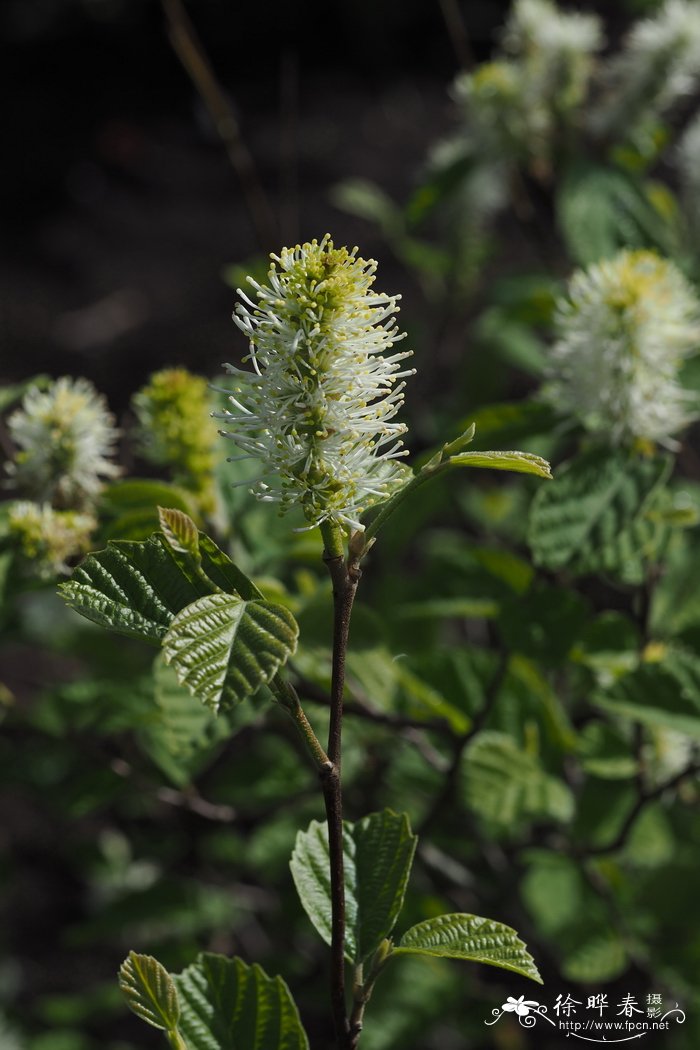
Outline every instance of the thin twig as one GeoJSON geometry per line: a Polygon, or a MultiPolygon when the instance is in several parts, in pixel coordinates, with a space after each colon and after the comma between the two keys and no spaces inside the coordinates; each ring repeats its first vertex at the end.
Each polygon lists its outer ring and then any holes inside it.
{"type": "Polygon", "coordinates": [[[508,668],[508,653],[502,651],[493,677],[486,690],[482,707],[475,714],[469,730],[454,739],[452,757],[440,789],[423,819],[417,832],[420,837],[427,830],[452,800],[454,796],[464,751],[470,742],[483,727],[495,705],[508,668]]]}
{"type": "Polygon", "coordinates": [[[250,217],[256,232],[261,249],[266,252],[275,248],[277,240],[277,225],[271,205],[260,180],[254,160],[243,139],[235,112],[216,77],[202,45],[181,0],[161,0],[167,18],[169,38],[176,53],[199,93],[210,114],[215,128],[224,145],[231,164],[239,179],[250,217]]]}
{"type": "Polygon", "coordinates": [[[460,65],[465,70],[472,68],[475,64],[465,25],[458,5],[457,0],[439,0],[442,13],[451,42],[460,65]]]}
{"type": "Polygon", "coordinates": [[[617,834],[612,841],[602,846],[585,846],[575,850],[575,855],[588,857],[607,855],[616,852],[624,847],[635,823],[646,807],[652,802],[658,799],[669,790],[680,785],[687,778],[700,775],[700,762],[696,760],[665,782],[639,794],[617,834]]]}
{"type": "Polygon", "coordinates": [[[331,578],[333,590],[333,644],[329,731],[327,752],[329,763],[321,776],[328,827],[331,892],[331,1000],[338,1050],[354,1050],[357,1041],[350,1034],[345,993],[345,901],[343,835],[342,786],[341,776],[342,760],[342,724],[346,657],[352,608],[361,573],[356,559],[345,561],[342,540],[338,529],[330,525],[322,529],[324,541],[324,558],[331,578]]]}
{"type": "MultiPolygon", "coordinates": [[[[442,734],[449,737],[455,737],[455,732],[446,719],[436,718],[423,720],[393,712],[387,712],[377,709],[350,684],[352,699],[346,699],[344,703],[344,713],[372,723],[392,729],[405,730],[430,731],[442,734]]],[[[324,689],[308,679],[300,678],[298,682],[298,690],[309,700],[330,707],[330,698],[324,689]]]]}

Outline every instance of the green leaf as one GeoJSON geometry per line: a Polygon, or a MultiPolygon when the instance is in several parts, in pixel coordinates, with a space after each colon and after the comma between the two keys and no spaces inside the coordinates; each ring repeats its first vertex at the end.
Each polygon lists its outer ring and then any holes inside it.
{"type": "Polygon", "coordinates": [[[469,452],[461,453],[449,457],[448,462],[450,466],[458,467],[463,466],[503,470],[521,473],[532,474],[543,478],[552,479],[550,464],[541,457],[530,453],[514,451],[485,451],[483,452],[469,452]]]}
{"type": "Polygon", "coordinates": [[[105,540],[146,540],[159,528],[158,509],[159,505],[176,508],[188,514],[193,512],[193,497],[182,488],[162,481],[152,479],[130,478],[114,482],[106,487],[101,497],[101,510],[108,521],[101,534],[105,540]]]}
{"type": "Polygon", "coordinates": [[[700,544],[696,537],[684,537],[675,543],[669,554],[669,558],[665,560],[664,573],[653,593],[651,616],[651,626],[654,636],[668,638],[700,625],[700,590],[698,586],[696,566],[700,563],[700,544]]]}
{"type": "Polygon", "coordinates": [[[684,733],[700,741],[700,656],[677,648],[669,648],[662,662],[643,662],[633,671],[617,680],[609,689],[595,693],[593,699],[597,706],[609,712],[651,726],[658,726],[684,733]]]}
{"type": "MultiPolygon", "coordinates": [[[[511,365],[540,378],[546,369],[547,355],[546,347],[542,339],[537,336],[532,319],[524,320],[514,319],[511,311],[499,306],[493,306],[486,309],[481,315],[475,325],[474,336],[480,351],[501,360],[507,365],[511,365]]],[[[532,404],[523,400],[511,407],[518,408],[532,404]]],[[[548,328],[550,318],[546,317],[545,322],[548,328]]],[[[540,325],[543,319],[539,317],[540,325]]]]}
{"type": "Polygon", "coordinates": [[[180,682],[212,710],[227,709],[254,693],[263,684],[271,681],[277,671],[296,650],[298,627],[292,614],[283,606],[259,600],[243,601],[237,596],[220,593],[206,596],[191,604],[175,617],[162,643],[166,661],[172,665],[180,682]]]}
{"type": "Polygon", "coordinates": [[[544,770],[536,757],[521,749],[509,735],[493,731],[482,731],[472,742],[466,751],[463,776],[466,795],[469,806],[477,815],[505,827],[510,827],[527,818],[547,818],[562,822],[568,821],[573,817],[574,803],[570,790],[564,783],[544,770]]]}
{"type": "Polygon", "coordinates": [[[366,179],[356,178],[346,180],[332,188],[330,196],[331,202],[342,211],[374,223],[380,228],[386,237],[392,238],[402,233],[404,224],[402,215],[400,210],[378,185],[366,179]]]}
{"type": "Polygon", "coordinates": [[[148,955],[142,955],[131,951],[119,970],[119,985],[130,1009],[142,1019],[151,1025],[167,1032],[177,1029],[180,1012],[177,990],[174,981],[165,968],[154,958],[148,955]]]}
{"type": "MultiPolygon", "coordinates": [[[[371,815],[354,824],[344,823],[343,845],[346,903],[346,958],[358,965],[375,952],[379,945],[392,931],[402,906],[417,841],[411,831],[407,815],[385,810],[371,815]]],[[[307,830],[298,834],[290,865],[295,884],[302,904],[313,925],[327,944],[331,944],[331,907],[329,850],[326,824],[312,821],[307,830]]]]}
{"type": "Polygon", "coordinates": [[[555,570],[566,567],[577,573],[615,571],[625,577],[631,569],[636,571],[638,559],[646,556],[643,522],[655,491],[667,478],[671,465],[668,457],[649,459],[633,458],[623,452],[596,449],[573,460],[557,476],[555,483],[538,491],[532,504],[529,523],[529,541],[536,564],[555,570]]]}
{"type": "Polygon", "coordinates": [[[578,863],[566,855],[545,850],[527,850],[523,858],[527,865],[520,887],[521,898],[540,937],[564,939],[565,931],[575,925],[583,914],[589,922],[595,915],[595,905],[600,906],[599,900],[592,903],[590,899],[591,891],[586,882],[578,863]]]}
{"type": "Polygon", "coordinates": [[[523,653],[543,663],[560,664],[565,661],[573,645],[578,639],[588,615],[588,607],[575,591],[558,587],[540,585],[532,588],[522,596],[514,596],[503,603],[497,621],[498,628],[506,649],[523,653]]]}
{"type": "Polygon", "coordinates": [[[416,190],[406,208],[407,221],[413,226],[425,221],[435,210],[449,202],[463,188],[468,177],[475,169],[480,159],[467,143],[459,143],[457,150],[449,151],[439,158],[434,160],[424,182],[416,190]]]}
{"type": "Polygon", "coordinates": [[[165,663],[162,652],[154,660],[148,721],[137,733],[139,744],[161,771],[178,787],[185,787],[212,756],[218,745],[235,731],[226,718],[217,717],[192,695],[188,689],[178,683],[174,670],[165,663]]]}
{"type": "Polygon", "coordinates": [[[565,979],[586,984],[603,984],[620,977],[628,968],[629,962],[625,948],[619,937],[609,929],[603,929],[568,953],[561,968],[562,975],[565,979]]]}
{"type": "MultiPolygon", "coordinates": [[[[196,556],[177,539],[173,548],[162,534],[155,534],[145,541],[110,541],[106,549],[87,556],[76,569],[68,582],[58,587],[68,604],[88,619],[117,632],[155,643],[162,640],[176,614],[216,588],[238,594],[245,600],[263,597],[257,587],[206,534],[199,532],[196,556]]],[[[190,532],[190,544],[194,542],[190,532]]]]}
{"type": "Polygon", "coordinates": [[[623,737],[618,728],[597,720],[589,723],[581,730],[578,740],[582,768],[590,775],[607,780],[629,779],[639,772],[639,764],[631,750],[629,742],[623,737]]]}
{"type": "Polygon", "coordinates": [[[460,959],[483,963],[518,973],[539,983],[543,983],[532,957],[526,950],[526,946],[513,929],[496,921],[465,913],[454,913],[439,916],[420,923],[408,930],[391,954],[415,954],[460,959]]]}
{"type": "Polygon", "coordinates": [[[575,261],[585,266],[615,254],[620,248],[655,248],[668,255],[672,255],[678,244],[677,230],[669,217],[663,217],[654,203],[653,185],[636,182],[620,170],[585,164],[574,166],[562,181],[556,204],[558,221],[569,252],[575,261]]]}
{"type": "MultiPolygon", "coordinates": [[[[214,542],[206,533],[199,532],[199,553],[201,560],[201,568],[205,576],[216,586],[229,593],[236,593],[245,600],[263,598],[262,593],[251,579],[236,566],[231,560],[214,542]]],[[[183,571],[188,572],[192,563],[190,555],[173,551],[176,562],[182,567],[183,571]]]]}
{"type": "Polygon", "coordinates": [[[160,529],[171,549],[179,553],[189,554],[197,565],[201,565],[201,557],[199,549],[199,533],[197,527],[192,519],[182,511],[176,508],[166,508],[158,506],[160,529]]]}
{"type": "Polygon", "coordinates": [[[164,637],[175,615],[207,592],[207,587],[190,571],[178,566],[163,539],[157,535],[144,542],[110,542],[105,550],[89,555],[77,568],[68,582],[58,587],[68,604],[88,619],[117,632],[157,643],[164,637]]]}
{"type": "Polygon", "coordinates": [[[202,953],[195,963],[173,978],[181,1003],[179,1028],[186,1040],[188,1050],[299,1050],[308,1050],[309,1045],[295,1004],[285,982],[279,977],[270,978],[258,965],[248,966],[239,958],[229,959],[218,954],[202,953]]]}
{"type": "Polygon", "coordinates": [[[549,435],[558,420],[557,415],[549,405],[535,401],[521,401],[491,404],[480,407],[470,417],[474,422],[476,432],[473,444],[475,449],[483,449],[495,445],[510,445],[523,442],[542,435],[549,435]]]}

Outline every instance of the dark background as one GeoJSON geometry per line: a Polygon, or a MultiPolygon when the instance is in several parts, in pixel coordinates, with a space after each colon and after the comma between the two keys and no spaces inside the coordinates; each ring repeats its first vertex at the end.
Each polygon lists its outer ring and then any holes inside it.
{"type": "MultiPolygon", "coordinates": [[[[156,0],[5,0],[0,11],[0,65],[6,76],[1,199],[5,231],[0,250],[3,326],[0,381],[15,380],[39,371],[88,375],[102,388],[118,411],[152,369],[181,362],[209,374],[236,352],[237,336],[229,319],[235,294],[221,280],[222,267],[261,252],[234,172],[201,102],[167,40],[162,9],[156,0]]],[[[338,243],[357,243],[381,262],[381,288],[405,293],[405,325],[421,318],[421,298],[369,225],[337,211],[328,200],[329,188],[347,176],[373,179],[399,201],[407,198],[430,144],[453,127],[454,115],[447,89],[459,65],[437,0],[241,4],[219,0],[199,0],[188,7],[210,59],[229,96],[278,218],[279,236],[265,251],[330,231],[338,243]]],[[[460,7],[475,58],[485,59],[509,5],[495,0],[471,0],[460,7]]]]}

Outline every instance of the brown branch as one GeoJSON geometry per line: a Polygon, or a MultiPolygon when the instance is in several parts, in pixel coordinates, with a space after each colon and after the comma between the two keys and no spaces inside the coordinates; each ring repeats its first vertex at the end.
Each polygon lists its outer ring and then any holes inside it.
{"type": "Polygon", "coordinates": [[[686,778],[700,775],[700,762],[695,760],[664,783],[640,793],[629,812],[615,838],[610,842],[602,846],[585,846],[574,851],[576,856],[584,857],[603,856],[616,852],[624,847],[635,823],[646,807],[652,802],[658,799],[669,790],[680,785],[686,778]]]}
{"type": "Polygon", "coordinates": [[[467,70],[473,67],[475,63],[465,26],[457,0],[439,0],[440,6],[447,31],[457,58],[462,68],[467,70]]]}
{"type": "Polygon", "coordinates": [[[345,993],[345,901],[342,793],[341,769],[342,763],[342,726],[346,657],[351,615],[356,591],[361,574],[357,560],[353,558],[346,563],[340,534],[337,528],[330,526],[322,529],[324,540],[324,560],[328,568],[333,588],[333,643],[329,733],[327,751],[329,763],[321,776],[328,827],[331,892],[331,1000],[338,1050],[354,1050],[357,1041],[350,1034],[345,993]]]}
{"type": "Polygon", "coordinates": [[[224,145],[231,164],[239,179],[249,215],[256,232],[261,249],[266,252],[273,249],[277,242],[277,224],[269,200],[260,180],[254,160],[243,139],[235,112],[216,77],[199,38],[181,0],[161,0],[168,24],[168,34],[173,48],[200,95],[210,115],[216,130],[224,145]]]}
{"type": "Polygon", "coordinates": [[[502,650],[494,676],[486,689],[482,706],[475,715],[469,730],[454,739],[452,757],[441,787],[428,811],[421,822],[417,832],[419,836],[423,835],[454,797],[464,751],[469,743],[483,727],[495,705],[508,668],[508,654],[502,650]]]}
{"type": "MultiPolygon", "coordinates": [[[[453,738],[456,734],[447,720],[438,718],[422,720],[394,712],[387,712],[377,709],[351,685],[350,689],[352,698],[344,701],[344,713],[383,727],[400,730],[432,731],[453,738]]],[[[330,697],[322,687],[306,678],[298,678],[297,690],[309,700],[330,707],[330,697]]]]}

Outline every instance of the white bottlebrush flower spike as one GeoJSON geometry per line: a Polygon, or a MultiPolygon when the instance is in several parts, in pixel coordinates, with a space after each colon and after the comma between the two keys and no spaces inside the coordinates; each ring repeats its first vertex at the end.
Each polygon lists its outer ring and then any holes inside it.
{"type": "Polygon", "coordinates": [[[9,535],[16,541],[33,574],[45,580],[70,571],[68,561],[87,552],[90,547],[91,536],[98,524],[92,515],[69,510],[65,511],[56,511],[48,504],[39,504],[28,501],[19,501],[11,505],[8,516],[9,535]]]}
{"type": "Polygon", "coordinates": [[[602,23],[599,17],[594,14],[560,10],[552,0],[515,0],[504,33],[503,42],[506,50],[519,55],[538,52],[553,58],[565,54],[590,54],[600,49],[603,43],[602,23]]]}
{"type": "Polygon", "coordinates": [[[503,48],[522,62],[526,71],[529,93],[543,106],[567,109],[580,104],[583,100],[593,68],[595,53],[601,49],[604,41],[601,19],[596,15],[560,10],[552,0],[516,0],[506,26],[503,37],[503,48]]]}
{"type": "Polygon", "coordinates": [[[554,139],[563,123],[571,123],[585,99],[597,52],[602,47],[603,39],[600,19],[595,15],[561,11],[552,0],[516,0],[503,33],[501,57],[457,78],[452,91],[463,107],[467,121],[467,133],[479,158],[485,154],[517,163],[524,160],[536,164],[548,162],[554,139]]]}
{"type": "Polygon", "coordinates": [[[14,461],[9,468],[18,489],[37,500],[51,502],[60,507],[79,507],[95,498],[101,489],[103,479],[117,476],[120,470],[110,459],[118,433],[104,399],[87,379],[63,377],[55,381],[45,390],[33,386],[25,395],[21,407],[10,416],[8,423],[11,438],[17,449],[14,461]]]}
{"type": "Polygon", "coordinates": [[[367,507],[385,500],[405,480],[406,470],[399,462],[405,425],[394,420],[403,402],[404,377],[412,373],[401,365],[410,352],[388,353],[401,338],[395,321],[398,297],[372,291],[376,263],[358,257],[357,249],[335,248],[328,234],[319,242],[313,241],[273,255],[267,284],[261,285],[249,278],[256,302],[239,290],[243,303],[238,304],[233,319],[249,340],[252,372],[225,365],[236,381],[229,398],[232,409],[215,415],[229,425],[224,434],[238,445],[245,457],[256,458],[265,472],[252,489],[261,500],[280,502],[282,512],[298,504],[311,526],[330,520],[349,530],[361,528],[359,518],[367,507]]]}
{"type": "Polygon", "coordinates": [[[600,130],[607,132],[617,128],[628,130],[645,117],[659,117],[682,97],[695,89],[700,79],[700,3],[696,0],[667,0],[656,15],[638,22],[627,35],[622,52],[611,60],[606,76],[611,92],[609,103],[602,106],[592,123],[600,130]]]}
{"type": "Polygon", "coordinates": [[[677,376],[684,359],[700,350],[700,304],[693,289],[673,264],[648,251],[623,251],[613,258],[574,273],[569,285],[568,296],[559,302],[556,314],[557,341],[551,352],[552,381],[547,395],[562,412],[576,416],[587,429],[607,435],[613,444],[631,444],[636,438],[669,445],[671,436],[693,418],[696,398],[681,387],[677,376]]]}

